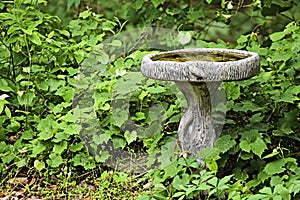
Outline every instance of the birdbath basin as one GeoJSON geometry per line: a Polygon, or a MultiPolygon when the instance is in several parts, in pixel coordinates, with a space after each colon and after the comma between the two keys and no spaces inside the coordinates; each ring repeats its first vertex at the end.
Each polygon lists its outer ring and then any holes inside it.
{"type": "MultiPolygon", "coordinates": [[[[149,78],[168,81],[174,81],[179,89],[184,95],[187,101],[188,106],[180,121],[178,129],[178,138],[181,150],[185,152],[190,156],[196,156],[201,149],[212,146],[217,138],[213,124],[210,92],[212,92],[208,85],[217,85],[224,81],[231,81],[247,79],[257,74],[260,68],[260,59],[257,53],[238,50],[210,48],[192,48],[190,49],[183,49],[152,54],[144,56],[141,67],[142,73],[149,78]]],[[[202,164],[201,158],[197,158],[197,161],[202,164]]]]}

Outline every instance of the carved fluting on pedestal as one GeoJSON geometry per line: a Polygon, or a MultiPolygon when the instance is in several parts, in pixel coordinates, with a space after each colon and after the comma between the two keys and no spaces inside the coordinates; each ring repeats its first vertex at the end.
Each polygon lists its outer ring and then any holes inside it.
{"type": "Polygon", "coordinates": [[[176,82],[177,87],[182,91],[187,101],[188,107],[181,119],[178,130],[178,137],[179,141],[182,151],[187,152],[191,156],[196,156],[200,150],[204,148],[213,146],[216,139],[215,131],[212,123],[211,102],[209,90],[206,83],[200,82],[176,82]]]}

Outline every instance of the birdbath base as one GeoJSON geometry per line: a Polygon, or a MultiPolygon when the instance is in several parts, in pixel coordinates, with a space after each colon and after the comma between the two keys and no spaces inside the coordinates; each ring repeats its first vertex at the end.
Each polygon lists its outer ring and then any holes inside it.
{"type": "MultiPolygon", "coordinates": [[[[196,156],[201,149],[212,146],[217,138],[215,132],[212,121],[211,102],[210,94],[209,89],[206,83],[202,82],[175,82],[177,86],[183,93],[186,99],[188,107],[186,111],[183,115],[180,122],[178,130],[178,137],[181,149],[191,156],[196,156]]],[[[200,159],[197,160],[200,162],[200,159]]]]}
{"type": "MultiPolygon", "coordinates": [[[[160,80],[174,81],[185,97],[187,101],[188,107],[186,111],[183,115],[178,128],[178,137],[182,151],[187,152],[189,156],[197,156],[199,151],[204,148],[212,146],[217,138],[213,123],[212,117],[210,92],[215,92],[208,85],[212,84],[217,85],[223,81],[230,81],[246,79],[255,75],[259,72],[260,66],[260,60],[257,53],[237,50],[210,48],[193,48],[189,49],[183,49],[147,55],[142,59],[142,73],[147,77],[160,80]]],[[[204,164],[199,157],[197,160],[200,164],[204,164]]]]}

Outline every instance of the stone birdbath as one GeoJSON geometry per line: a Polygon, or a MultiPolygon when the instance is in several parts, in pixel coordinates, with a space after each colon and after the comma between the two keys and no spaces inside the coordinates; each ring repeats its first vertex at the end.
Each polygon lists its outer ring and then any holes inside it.
{"type": "MultiPolygon", "coordinates": [[[[247,79],[259,73],[260,63],[259,54],[240,50],[209,48],[191,48],[189,49],[183,49],[152,54],[147,55],[143,58],[141,68],[143,74],[149,78],[168,81],[174,81],[186,98],[188,107],[181,119],[178,130],[178,138],[181,150],[191,156],[196,156],[201,149],[212,146],[217,139],[217,135],[213,126],[211,102],[211,98],[210,93],[213,87],[215,90],[219,84],[224,81],[233,81],[247,79]]],[[[201,158],[197,158],[197,161],[202,164],[201,158]]]]}

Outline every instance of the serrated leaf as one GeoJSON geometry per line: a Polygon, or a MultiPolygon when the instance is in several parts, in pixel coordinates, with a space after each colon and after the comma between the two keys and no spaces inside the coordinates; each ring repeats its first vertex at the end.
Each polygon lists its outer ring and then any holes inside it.
{"type": "Polygon", "coordinates": [[[51,140],[54,142],[58,143],[64,140],[67,140],[69,137],[69,135],[64,132],[60,132],[56,134],[55,133],[55,138],[51,140]]]}
{"type": "Polygon", "coordinates": [[[226,176],[219,180],[218,187],[219,187],[226,184],[226,183],[230,181],[230,179],[235,175],[230,175],[226,176]]]}
{"type": "Polygon", "coordinates": [[[282,182],[281,178],[278,176],[273,176],[271,179],[270,184],[273,188],[274,187],[277,185],[281,184],[282,182]]]}
{"type": "Polygon", "coordinates": [[[286,169],[284,167],[287,162],[287,160],[283,158],[283,159],[276,160],[272,162],[267,164],[264,169],[265,172],[270,175],[278,174],[284,172],[286,169]]]}
{"type": "Polygon", "coordinates": [[[214,146],[219,149],[220,152],[223,153],[227,152],[229,149],[233,148],[236,144],[235,140],[230,136],[228,135],[226,135],[221,137],[216,141],[214,146]]]}
{"type": "Polygon", "coordinates": [[[267,146],[263,140],[264,139],[258,138],[254,141],[254,142],[250,144],[252,152],[258,156],[261,157],[262,153],[267,149],[267,146]]]}
{"type": "Polygon", "coordinates": [[[242,103],[236,104],[237,105],[233,106],[233,109],[236,111],[240,111],[244,112],[249,111],[253,111],[251,112],[263,110],[264,108],[248,100],[246,100],[242,103]]]}
{"type": "Polygon", "coordinates": [[[242,150],[249,153],[252,151],[254,154],[259,156],[260,158],[262,154],[267,148],[266,144],[262,138],[262,136],[258,131],[258,130],[253,129],[255,130],[247,131],[243,132],[240,144],[239,145],[242,150]]]}
{"type": "Polygon", "coordinates": [[[183,188],[189,183],[189,177],[187,177],[184,175],[183,174],[181,179],[179,175],[176,175],[173,180],[172,182],[172,186],[176,189],[179,190],[183,188]]]}
{"type": "Polygon", "coordinates": [[[38,134],[38,138],[41,140],[46,140],[50,139],[53,135],[52,131],[43,131],[38,134]]]}
{"type": "Polygon", "coordinates": [[[265,194],[272,195],[272,191],[270,187],[265,187],[259,190],[259,192],[263,194],[265,194]]]}
{"type": "Polygon", "coordinates": [[[248,41],[248,39],[250,35],[242,35],[237,39],[237,43],[240,44],[242,44],[248,41]]]}
{"type": "Polygon", "coordinates": [[[219,153],[220,153],[219,149],[218,149],[214,147],[208,147],[206,148],[205,148],[199,151],[198,156],[202,158],[206,161],[207,160],[212,160],[210,159],[217,160],[220,158],[219,153]]]}
{"type": "Polygon", "coordinates": [[[251,149],[251,147],[249,143],[245,140],[242,140],[239,145],[242,150],[246,152],[250,153],[251,149]]]}
{"type": "Polygon", "coordinates": [[[131,72],[126,74],[120,79],[118,81],[115,85],[114,88],[116,91],[115,95],[118,96],[124,96],[130,94],[134,91],[138,90],[141,86],[142,84],[142,80],[146,79],[145,78],[141,73],[135,72],[131,72]]]}

